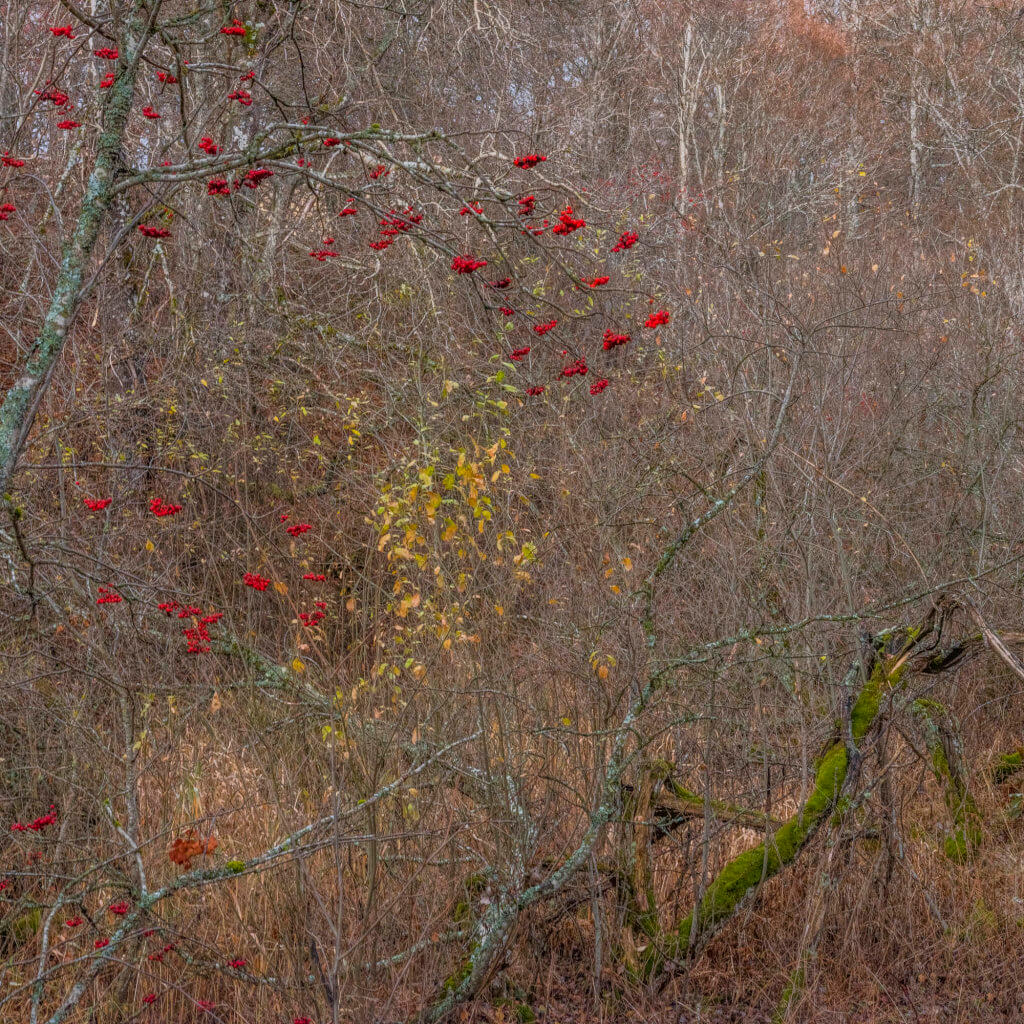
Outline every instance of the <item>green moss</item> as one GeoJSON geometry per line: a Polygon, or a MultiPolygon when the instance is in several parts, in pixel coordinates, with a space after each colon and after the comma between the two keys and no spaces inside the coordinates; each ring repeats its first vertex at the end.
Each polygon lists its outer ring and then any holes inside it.
{"type": "Polygon", "coordinates": [[[972,859],[982,840],[980,811],[967,787],[965,772],[960,762],[959,741],[949,721],[949,717],[943,705],[933,700],[921,699],[914,702],[913,708],[922,723],[935,777],[943,789],[943,796],[953,824],[953,831],[943,842],[944,854],[957,864],[967,863],[972,859]],[[950,765],[950,754],[957,763],[950,765]]]}
{"type": "Polygon", "coordinates": [[[38,933],[41,923],[41,911],[38,907],[27,912],[0,926],[0,948],[7,952],[11,952],[25,945],[38,933]]]}
{"type": "Polygon", "coordinates": [[[1000,784],[1006,781],[1024,767],[1024,748],[1018,748],[1017,750],[1001,755],[991,767],[990,772],[994,783],[1000,784]]]}
{"type": "Polygon", "coordinates": [[[245,868],[245,863],[241,860],[234,859],[228,861],[226,864],[227,869],[234,873],[241,873],[245,868]]]}
{"type": "Polygon", "coordinates": [[[991,937],[999,930],[1000,921],[995,913],[987,904],[983,898],[979,898],[974,902],[966,927],[967,935],[975,939],[991,937]]]}
{"type": "Polygon", "coordinates": [[[445,980],[442,986],[442,993],[447,994],[455,990],[470,975],[472,968],[471,960],[467,959],[459,968],[445,980]]]}
{"type": "Polygon", "coordinates": [[[533,1024],[537,1019],[536,1015],[530,1005],[513,998],[503,997],[494,1001],[494,1007],[505,1007],[511,1010],[512,1017],[521,1024],[533,1024]]]}
{"type": "Polygon", "coordinates": [[[946,857],[958,864],[964,864],[971,861],[981,841],[980,829],[976,827],[965,827],[957,829],[944,840],[943,849],[946,857]]]}

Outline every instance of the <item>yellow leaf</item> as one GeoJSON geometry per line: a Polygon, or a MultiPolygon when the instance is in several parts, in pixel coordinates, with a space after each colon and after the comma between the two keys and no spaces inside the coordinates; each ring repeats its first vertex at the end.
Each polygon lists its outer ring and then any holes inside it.
{"type": "Polygon", "coordinates": [[[632,563],[630,557],[624,557],[621,561],[622,567],[627,573],[632,571],[632,563]]]}
{"type": "Polygon", "coordinates": [[[275,591],[285,596],[288,592],[288,587],[284,582],[280,581],[275,581],[274,586],[275,591]]]}
{"type": "Polygon", "coordinates": [[[305,669],[305,665],[300,659],[296,657],[291,664],[291,668],[297,673],[302,673],[305,669]]]}
{"type": "Polygon", "coordinates": [[[347,600],[345,606],[347,611],[354,612],[356,607],[356,601],[354,596],[350,596],[347,600]]]}
{"type": "Polygon", "coordinates": [[[210,705],[210,712],[215,713],[219,710],[221,706],[221,702],[218,694],[215,690],[210,705]]]}
{"type": "Polygon", "coordinates": [[[145,545],[145,549],[150,552],[154,551],[155,547],[154,543],[148,539],[145,545]]]}
{"type": "Polygon", "coordinates": [[[602,664],[598,667],[597,672],[598,678],[602,680],[606,680],[609,674],[609,670],[607,665],[602,664]]]}

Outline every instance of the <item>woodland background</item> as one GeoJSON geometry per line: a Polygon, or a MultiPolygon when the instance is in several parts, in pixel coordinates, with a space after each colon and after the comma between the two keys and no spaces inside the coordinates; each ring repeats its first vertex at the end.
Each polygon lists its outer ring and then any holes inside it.
{"type": "Polygon", "coordinates": [[[1024,1015],[1021,755],[1024,309],[1024,19],[1014,3],[963,1],[421,0],[187,3],[171,0],[0,3],[0,387],[0,679],[0,1018],[35,1022],[692,1021],[1014,1021],[1024,1015]],[[460,255],[488,264],[459,274],[460,255]]]}

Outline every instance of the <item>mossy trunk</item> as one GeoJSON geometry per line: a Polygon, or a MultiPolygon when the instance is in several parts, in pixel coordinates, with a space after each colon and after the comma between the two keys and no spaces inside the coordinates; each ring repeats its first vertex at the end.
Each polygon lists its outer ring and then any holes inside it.
{"type": "MultiPolygon", "coordinates": [[[[668,963],[692,958],[733,915],[758,887],[793,862],[835,810],[846,785],[851,751],[844,739],[836,739],[817,760],[812,791],[799,811],[779,828],[764,842],[731,860],[712,881],[700,903],[659,943],[652,943],[647,952],[643,973],[648,979],[658,975],[668,963]]],[[[907,657],[917,638],[919,631],[902,631],[907,643],[898,656],[888,658],[883,655],[873,664],[858,663],[847,677],[851,684],[866,676],[849,715],[849,735],[856,746],[863,741],[876,720],[882,700],[901,679],[907,657]]]]}

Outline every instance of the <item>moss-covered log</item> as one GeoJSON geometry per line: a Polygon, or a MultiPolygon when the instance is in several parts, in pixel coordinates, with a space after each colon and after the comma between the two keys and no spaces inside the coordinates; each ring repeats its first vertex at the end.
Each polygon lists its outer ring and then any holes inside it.
{"type": "Polygon", "coordinates": [[[848,741],[859,746],[875,723],[883,699],[898,683],[905,669],[907,659],[931,625],[931,617],[921,629],[901,630],[904,643],[894,655],[864,655],[847,675],[847,686],[854,689],[858,679],[864,680],[849,715],[847,738],[833,741],[817,760],[812,790],[799,811],[779,828],[764,842],[731,860],[712,881],[699,904],[660,942],[652,943],[647,952],[643,973],[650,978],[662,972],[667,963],[692,958],[760,885],[792,863],[834,811],[846,785],[851,752],[848,741]]]}

